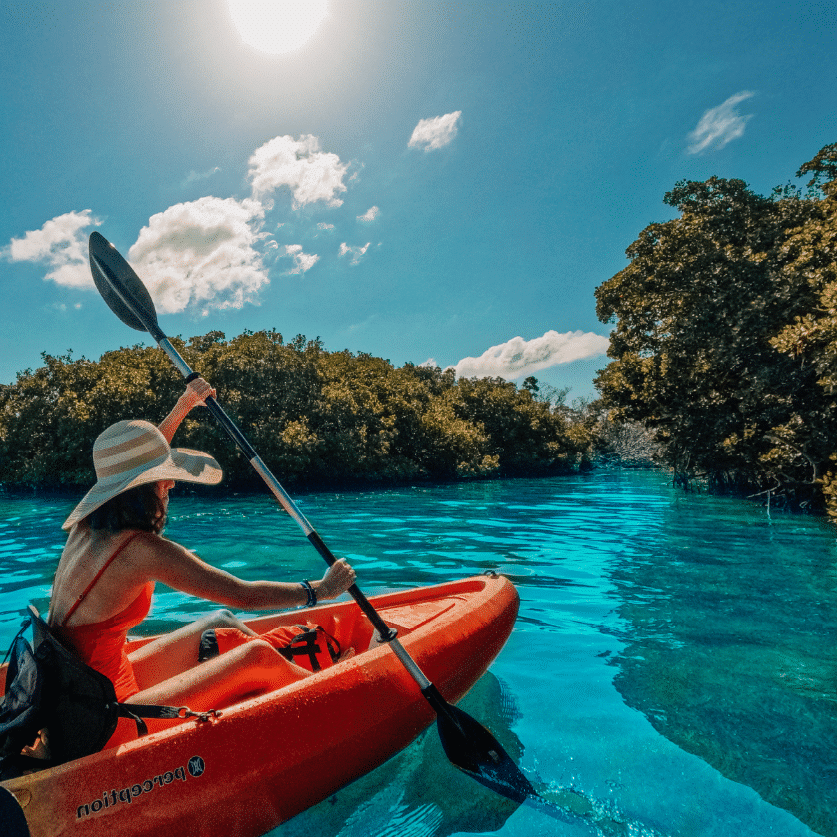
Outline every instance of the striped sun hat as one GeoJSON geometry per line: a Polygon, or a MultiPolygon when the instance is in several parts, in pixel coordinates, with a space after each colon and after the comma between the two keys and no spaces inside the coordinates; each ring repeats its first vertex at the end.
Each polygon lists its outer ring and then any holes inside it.
{"type": "Polygon", "coordinates": [[[204,484],[218,484],[222,478],[222,471],[216,460],[207,454],[185,449],[172,449],[159,429],[149,422],[141,420],[123,420],[109,427],[98,436],[93,447],[93,457],[97,481],[63,524],[62,529],[68,529],[112,498],[139,485],[168,479],[204,484]]]}

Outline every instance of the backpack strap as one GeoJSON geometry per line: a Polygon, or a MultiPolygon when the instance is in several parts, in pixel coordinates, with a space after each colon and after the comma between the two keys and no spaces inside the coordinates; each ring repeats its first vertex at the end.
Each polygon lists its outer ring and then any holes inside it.
{"type": "Polygon", "coordinates": [[[65,763],[100,751],[114,732],[119,716],[135,720],[139,736],[149,732],[143,718],[182,719],[194,717],[205,721],[217,711],[195,712],[184,706],[148,705],[117,702],[112,682],[104,675],[84,663],[56,639],[35,608],[29,606],[29,617],[12,645],[10,665],[7,670],[6,693],[0,701],[0,781],[65,763]],[[33,758],[22,753],[45,727],[49,732],[50,759],[33,758]],[[22,633],[31,623],[36,646],[34,651],[22,633]]]}
{"type": "MultiPolygon", "coordinates": [[[[220,714],[217,710],[209,710],[205,712],[196,712],[185,706],[178,706],[147,704],[139,704],[116,701],[114,692],[112,701],[102,705],[103,711],[112,706],[119,717],[126,717],[135,721],[139,736],[146,735],[149,731],[143,719],[183,719],[194,717],[205,720],[220,714]]],[[[46,642],[61,655],[66,655],[73,660],[74,664],[91,672],[91,676],[107,681],[112,691],[112,685],[107,677],[89,666],[79,659],[56,638],[35,607],[29,604],[28,609],[33,626],[36,649],[41,643],[46,642]]],[[[121,550],[117,551],[111,559],[121,550]]]]}

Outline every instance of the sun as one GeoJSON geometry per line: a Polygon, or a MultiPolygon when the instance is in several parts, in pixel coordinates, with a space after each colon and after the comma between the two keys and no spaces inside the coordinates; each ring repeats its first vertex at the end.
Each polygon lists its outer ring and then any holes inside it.
{"type": "Polygon", "coordinates": [[[278,55],[293,51],[303,46],[315,32],[327,15],[327,0],[228,0],[231,17],[243,41],[256,49],[269,54],[278,55]]]}

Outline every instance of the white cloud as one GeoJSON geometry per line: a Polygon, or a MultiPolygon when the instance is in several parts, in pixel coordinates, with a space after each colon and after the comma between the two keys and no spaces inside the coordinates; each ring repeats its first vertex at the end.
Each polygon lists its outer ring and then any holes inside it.
{"type": "Polygon", "coordinates": [[[253,196],[258,200],[285,185],[292,191],[294,208],[298,209],[308,204],[322,201],[335,208],[344,202],[336,196],[347,189],[343,182],[349,165],[340,162],[337,154],[321,152],[318,138],[312,135],[303,135],[296,141],[290,136],[278,136],[256,150],[250,158],[248,176],[252,183],[253,196]]]}
{"type": "Polygon", "coordinates": [[[371,222],[375,220],[379,214],[380,211],[378,206],[372,206],[365,214],[357,216],[357,220],[364,222],[371,222]]]}
{"type": "Polygon", "coordinates": [[[752,91],[742,91],[733,95],[717,107],[707,110],[702,116],[697,126],[688,136],[689,141],[688,152],[692,154],[697,154],[710,149],[715,150],[722,148],[731,141],[741,137],[752,114],[742,116],[737,109],[738,104],[754,95],[752,91]]]}
{"type": "Polygon", "coordinates": [[[192,183],[208,179],[222,170],[217,166],[205,172],[199,173],[193,170],[191,170],[185,179],[181,183],[181,187],[184,187],[192,183]]]}
{"type": "Polygon", "coordinates": [[[100,225],[101,221],[92,216],[92,209],[79,212],[70,212],[56,217],[46,222],[40,230],[26,232],[21,239],[12,238],[10,244],[2,249],[2,255],[10,261],[27,261],[46,264],[51,268],[44,278],[60,285],[91,289],[95,287],[89,267],[86,228],[100,225]]]}
{"type": "Polygon", "coordinates": [[[458,377],[500,377],[513,380],[553,366],[603,354],[607,351],[609,344],[608,338],[592,333],[579,331],[563,333],[550,330],[540,337],[527,341],[518,336],[500,345],[491,347],[478,358],[467,357],[459,361],[454,368],[458,377]]]}
{"type": "Polygon", "coordinates": [[[350,246],[343,242],[340,246],[338,255],[341,257],[351,253],[350,264],[354,265],[358,264],[372,242],[368,242],[362,247],[359,246],[355,247],[350,246]]]}
{"type": "MultiPolygon", "coordinates": [[[[244,200],[208,196],[175,205],[151,217],[126,255],[150,290],[161,313],[174,313],[195,306],[205,314],[212,308],[241,307],[244,303],[257,301],[258,291],[270,281],[262,256],[267,252],[293,259],[294,266],[290,273],[304,273],[318,261],[319,255],[303,253],[302,245],[279,245],[262,230],[266,215],[273,207],[272,192],[286,185],[292,193],[295,210],[316,201],[339,207],[343,202],[338,196],[347,190],[344,180],[349,167],[335,154],[321,152],[318,138],[308,134],[296,140],[289,136],[275,137],[250,155],[248,176],[252,186],[252,197],[244,200]]],[[[93,290],[95,286],[89,268],[86,228],[102,224],[89,210],[66,213],[46,222],[40,230],[29,231],[0,249],[0,259],[41,263],[48,267],[45,278],[62,285],[93,290]]],[[[214,176],[221,168],[215,167],[204,172],[190,171],[183,184],[200,182],[214,176]]],[[[357,264],[370,245],[343,248],[340,255],[350,254],[351,264],[357,264]]],[[[319,223],[318,231],[335,230],[334,224],[319,223]]],[[[362,217],[371,220],[378,212],[374,206],[362,217]]]]}
{"type": "Polygon", "coordinates": [[[151,217],[147,226],[141,230],[137,241],[128,251],[128,259],[148,288],[159,310],[164,313],[182,312],[187,306],[209,303],[216,308],[239,308],[246,302],[255,301],[258,292],[269,280],[260,255],[253,246],[264,236],[257,231],[264,214],[264,208],[259,202],[248,199],[241,201],[229,198],[204,197],[192,202],[177,204],[151,217]]]}
{"type": "Polygon", "coordinates": [[[295,268],[289,271],[290,274],[297,274],[304,273],[312,267],[319,259],[319,255],[313,254],[305,254],[301,244],[285,245],[285,255],[293,257],[295,264],[295,268]]]}
{"type": "Polygon", "coordinates": [[[420,120],[413,132],[407,146],[422,148],[426,151],[442,148],[451,142],[456,135],[458,128],[457,123],[461,115],[461,110],[441,116],[420,120]]]}

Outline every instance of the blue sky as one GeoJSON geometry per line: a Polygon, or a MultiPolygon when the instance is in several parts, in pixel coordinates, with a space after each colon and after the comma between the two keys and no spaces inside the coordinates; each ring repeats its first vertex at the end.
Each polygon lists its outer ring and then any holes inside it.
{"type": "Polygon", "coordinates": [[[608,327],[595,319],[594,289],[626,265],[624,251],[648,223],[673,217],[662,196],[681,178],[740,177],[762,194],[785,182],[825,144],[837,141],[837,10],[832,2],[481,3],[328,1],[328,16],[303,48],[274,56],[244,44],[224,0],[78,1],[4,4],[0,16],[2,47],[0,274],[3,298],[0,382],[11,383],[19,371],[41,365],[41,352],[97,358],[107,350],[148,340],[120,323],[97,297],[86,262],[86,237],[96,228],[128,258],[149,287],[168,335],[267,329],[321,338],[328,350],[363,351],[401,364],[431,361],[465,375],[496,374],[518,382],[529,373],[554,386],[571,386],[570,398],[591,395],[594,372],[605,365],[608,327]]]}

